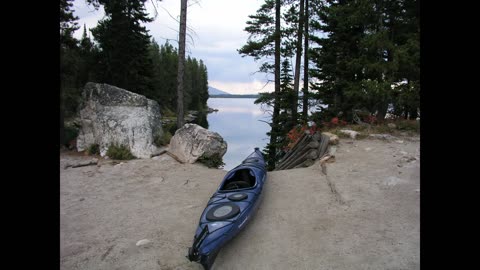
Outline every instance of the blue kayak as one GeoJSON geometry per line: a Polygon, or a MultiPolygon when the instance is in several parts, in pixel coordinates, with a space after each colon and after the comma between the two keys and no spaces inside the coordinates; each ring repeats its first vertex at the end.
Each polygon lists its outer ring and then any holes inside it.
{"type": "Polygon", "coordinates": [[[259,205],[263,187],[267,175],[264,158],[258,147],[242,163],[228,172],[225,176],[219,187],[209,200],[200,218],[193,242],[192,247],[189,248],[187,257],[190,261],[194,261],[199,263],[207,270],[212,266],[218,253],[223,246],[243,229],[257,209],[259,205]]]}

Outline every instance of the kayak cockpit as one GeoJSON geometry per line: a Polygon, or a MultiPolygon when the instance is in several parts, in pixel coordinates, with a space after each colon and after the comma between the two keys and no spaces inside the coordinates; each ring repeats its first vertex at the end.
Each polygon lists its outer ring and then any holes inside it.
{"type": "Polygon", "coordinates": [[[222,186],[219,189],[219,191],[229,191],[239,189],[251,188],[255,187],[256,183],[256,178],[254,173],[251,169],[245,168],[237,170],[223,182],[222,186]]]}

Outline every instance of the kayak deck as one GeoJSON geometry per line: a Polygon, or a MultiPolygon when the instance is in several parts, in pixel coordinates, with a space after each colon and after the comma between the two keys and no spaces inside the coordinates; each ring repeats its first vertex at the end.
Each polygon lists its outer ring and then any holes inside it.
{"type": "Polygon", "coordinates": [[[203,265],[205,270],[209,270],[222,246],[239,233],[242,228],[248,223],[251,215],[255,212],[258,207],[266,175],[265,163],[262,154],[256,147],[255,151],[250,155],[239,165],[227,173],[216,192],[212,195],[203,212],[200,218],[192,246],[189,250],[187,258],[191,261],[196,261],[203,265]]]}

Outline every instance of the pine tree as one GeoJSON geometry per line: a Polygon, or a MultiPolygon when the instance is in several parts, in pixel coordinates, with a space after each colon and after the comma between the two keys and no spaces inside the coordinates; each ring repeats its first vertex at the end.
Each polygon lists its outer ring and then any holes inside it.
{"type": "Polygon", "coordinates": [[[300,81],[300,71],[301,59],[303,47],[302,48],[303,33],[304,27],[303,29],[304,19],[304,0],[300,0],[297,24],[298,24],[297,29],[296,45],[295,62],[294,85],[294,90],[293,88],[294,95],[292,99],[292,122],[294,126],[297,124],[297,119],[298,101],[300,81]]]}
{"type": "Polygon", "coordinates": [[[312,22],[312,26],[318,31],[328,34],[328,36],[312,36],[311,40],[320,46],[310,50],[315,67],[312,73],[317,82],[313,86],[318,92],[317,97],[321,103],[328,105],[328,109],[321,111],[324,119],[344,113],[343,117],[348,120],[352,119],[352,110],[359,109],[366,110],[372,114],[376,115],[378,120],[383,120],[389,106],[393,106],[393,114],[415,117],[419,106],[419,53],[418,2],[413,0],[388,1],[358,0],[360,1],[323,1],[315,3],[314,14],[318,21],[312,22]]]}
{"type": "Polygon", "coordinates": [[[78,29],[77,21],[79,19],[73,15],[72,0],[61,0],[60,3],[60,74],[60,88],[59,86],[60,94],[60,143],[64,145],[65,140],[64,120],[66,113],[68,117],[68,109],[66,108],[65,99],[74,88],[76,72],[77,72],[75,63],[77,60],[76,51],[77,41],[73,36],[73,32],[78,29]]]}
{"type": "Polygon", "coordinates": [[[106,17],[99,21],[98,25],[92,31],[93,36],[99,45],[101,58],[100,64],[104,72],[100,76],[102,81],[149,97],[153,94],[153,87],[151,82],[153,69],[151,60],[149,56],[150,37],[146,28],[140,24],[144,23],[151,22],[153,18],[149,18],[144,6],[146,0],[89,0],[87,1],[95,6],[103,5],[105,11],[106,17]]]}
{"type": "Polygon", "coordinates": [[[259,71],[265,73],[274,73],[274,79],[275,89],[273,94],[263,94],[254,103],[262,103],[272,105],[273,111],[271,126],[271,131],[266,134],[270,136],[270,141],[266,148],[267,155],[266,156],[268,170],[274,169],[278,153],[277,145],[277,141],[280,131],[278,121],[280,109],[277,101],[280,94],[280,68],[281,46],[281,30],[280,26],[281,16],[281,5],[280,0],[266,0],[257,11],[256,14],[248,16],[251,20],[247,21],[247,26],[245,29],[250,35],[247,43],[237,51],[243,56],[250,56],[257,60],[263,59],[264,61],[260,66],[259,71]],[[268,61],[273,55],[274,63],[268,61]]]}
{"type": "Polygon", "coordinates": [[[60,42],[61,48],[65,49],[67,47],[76,47],[76,41],[73,36],[73,34],[79,27],[77,22],[78,17],[74,16],[72,6],[73,8],[73,0],[60,0],[60,42]]]}
{"type": "Polygon", "coordinates": [[[308,58],[309,50],[309,45],[308,47],[309,41],[309,0],[305,0],[305,8],[304,25],[305,29],[304,36],[304,76],[303,80],[304,84],[303,83],[302,114],[302,120],[304,124],[307,122],[308,118],[309,96],[308,86],[309,84],[309,56],[308,58]]]}
{"type": "Polygon", "coordinates": [[[362,1],[333,1],[328,0],[315,3],[314,11],[317,20],[311,22],[311,26],[315,31],[323,33],[325,36],[311,36],[311,40],[320,46],[311,49],[310,51],[315,68],[311,72],[316,81],[311,87],[317,91],[317,98],[321,104],[328,105],[327,109],[319,108],[325,120],[335,116],[342,115],[342,117],[348,120],[352,120],[352,110],[357,107],[362,106],[358,101],[356,94],[362,92],[361,83],[363,79],[363,66],[360,47],[358,45],[365,35],[364,26],[364,19],[365,11],[362,7],[362,1]]]}

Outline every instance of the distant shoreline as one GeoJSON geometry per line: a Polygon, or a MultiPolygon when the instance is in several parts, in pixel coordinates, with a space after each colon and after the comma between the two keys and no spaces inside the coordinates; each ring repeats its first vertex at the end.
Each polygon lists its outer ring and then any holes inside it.
{"type": "Polygon", "coordinates": [[[225,94],[220,95],[209,95],[209,98],[259,98],[260,96],[261,95],[255,94],[249,95],[245,95],[227,94],[225,94]]]}

